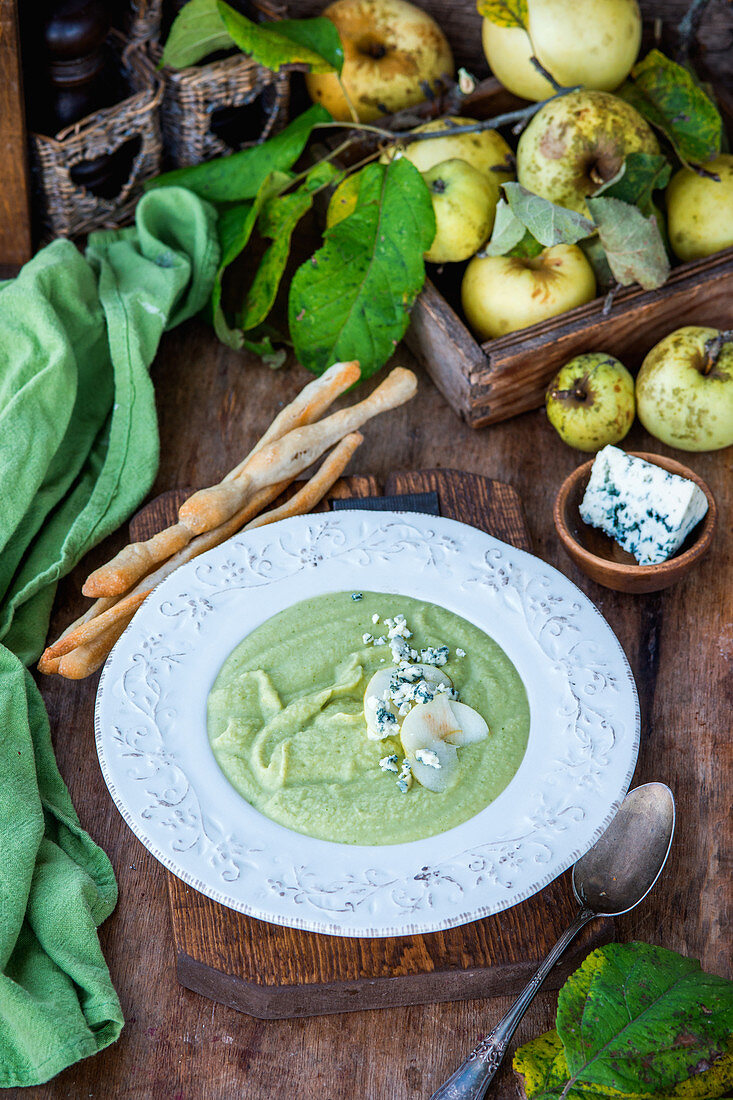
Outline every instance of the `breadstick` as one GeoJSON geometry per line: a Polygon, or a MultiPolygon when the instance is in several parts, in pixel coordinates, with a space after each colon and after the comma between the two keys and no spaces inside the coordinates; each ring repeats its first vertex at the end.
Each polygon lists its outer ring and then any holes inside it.
{"type": "MultiPolygon", "coordinates": [[[[158,564],[183,549],[197,532],[192,530],[186,522],[180,522],[169,527],[146,541],[133,543],[124,548],[109,562],[92,573],[83,584],[82,593],[88,596],[108,596],[123,594],[158,564]]],[[[294,428],[318,419],[337,397],[357,381],[360,376],[359,364],[356,360],[332,365],[324,374],[304,387],[292,402],[280,412],[262,438],[245,459],[226,476],[225,481],[239,475],[253,455],[268,443],[277,439],[294,428]]]]}
{"type": "Polygon", "coordinates": [[[374,392],[360,403],[330,415],[317,423],[296,428],[280,439],[269,444],[252,457],[239,477],[193,494],[179,509],[179,518],[194,532],[201,533],[221,525],[238,510],[252,493],[275,480],[291,479],[308,467],[327,450],[347,434],[359,428],[372,417],[401,405],[416,393],[417,381],[413,372],[396,367],[374,392]]]}
{"type": "Polygon", "coordinates": [[[61,636],[58,640],[45,650],[41,660],[45,662],[57,657],[61,657],[79,646],[86,645],[126,616],[133,614],[142,603],[151,588],[146,591],[132,593],[118,600],[112,607],[61,636]]]}
{"type": "Polygon", "coordinates": [[[78,647],[90,645],[98,635],[105,634],[118,617],[122,619],[129,612],[131,617],[137,607],[159,582],[181,564],[223,541],[237,530],[280,494],[290,482],[280,482],[261,491],[226,526],[226,531],[218,529],[194,540],[161,566],[158,570],[145,577],[123,598],[98,599],[87,612],[61,635],[58,640],[45,650],[38,663],[39,671],[52,673],[60,670],[55,663],[60,657],[78,647]],[[102,617],[101,606],[106,603],[110,608],[110,613],[102,617]],[[90,613],[96,608],[100,608],[93,617],[90,613]]]}
{"type": "MultiPolygon", "coordinates": [[[[83,641],[59,655],[59,643],[47,650],[42,659],[48,666],[48,672],[57,672],[66,678],[79,679],[96,671],[133,617],[136,610],[135,600],[142,601],[156,585],[179,566],[226,540],[242,526],[244,516],[252,515],[254,500],[248,506],[221,527],[206,533],[193,540],[186,548],[138,585],[138,589],[114,605],[117,610],[116,617],[107,620],[112,624],[103,627],[104,620],[98,615],[95,620],[95,633],[77,634],[83,641]],[[124,613],[120,613],[120,607],[125,605],[124,613]]],[[[361,433],[355,432],[343,438],[314,476],[286,503],[251,520],[244,529],[252,529],[293,515],[304,514],[317,504],[340,476],[363,439],[361,433]]],[[[258,497],[270,493],[270,500],[283,488],[282,484],[262,491],[258,497]]],[[[69,639],[70,631],[61,637],[69,639]]]]}
{"type": "MultiPolygon", "coordinates": [[[[73,630],[99,615],[117,602],[117,597],[110,597],[96,600],[85,613],[67,627],[60,636],[59,640],[63,638],[73,630]]],[[[58,671],[59,657],[46,656],[50,651],[47,649],[40,658],[37,667],[42,674],[52,674],[58,671]]]]}
{"type": "Polygon", "coordinates": [[[291,516],[305,514],[315,507],[329,490],[344,470],[358,446],[363,442],[363,436],[357,431],[344,437],[310,480],[286,502],[277,508],[261,514],[247,524],[244,530],[254,529],[291,516]]]}
{"type": "Polygon", "coordinates": [[[58,664],[55,670],[60,675],[69,679],[82,679],[96,671],[103,663],[116,642],[131,621],[134,615],[134,611],[119,620],[86,645],[78,646],[68,653],[57,659],[58,664]]]}
{"type": "Polygon", "coordinates": [[[334,364],[318,378],[306,385],[288,406],[281,411],[255,446],[241,463],[226,475],[225,481],[239,476],[248,461],[266,445],[280,438],[295,428],[316,421],[332,404],[334,400],[360,379],[360,367],[358,359],[347,362],[334,364]]]}

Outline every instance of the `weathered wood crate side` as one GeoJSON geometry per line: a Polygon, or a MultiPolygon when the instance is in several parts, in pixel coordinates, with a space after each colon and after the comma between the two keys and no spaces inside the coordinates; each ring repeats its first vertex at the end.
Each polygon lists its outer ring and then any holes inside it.
{"type": "Polygon", "coordinates": [[[561,365],[581,352],[604,351],[617,357],[634,372],[647,352],[661,338],[682,325],[699,324],[728,329],[733,323],[733,248],[708,258],[678,267],[664,286],[651,292],[632,287],[617,294],[609,315],[603,316],[603,299],[598,299],[545,322],[479,345],[459,317],[429,280],[415,304],[405,342],[458,414],[475,429],[541,406],[547,385],[561,365]]]}

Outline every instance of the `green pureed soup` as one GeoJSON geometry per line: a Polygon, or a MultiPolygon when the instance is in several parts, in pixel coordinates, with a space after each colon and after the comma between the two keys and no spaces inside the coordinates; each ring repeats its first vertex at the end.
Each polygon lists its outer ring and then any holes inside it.
{"type": "Polygon", "coordinates": [[[216,760],[227,778],[252,806],[281,825],[313,837],[350,844],[377,845],[412,841],[435,835],[466,821],[497,797],[515,775],[527,746],[530,718],[526,690],[515,667],[498,644],[477,627],[439,605],[393,594],[340,592],[303,600],[272,617],[245,637],[224,662],[208,698],[208,734],[216,760]],[[380,760],[394,753],[400,763],[405,755],[398,735],[371,741],[364,718],[364,692],[376,670],[397,667],[388,644],[375,644],[370,638],[389,637],[383,620],[403,615],[412,634],[408,644],[416,650],[447,645],[450,655],[441,670],[450,677],[461,701],[478,711],[490,726],[487,739],[457,749],[459,766],[450,789],[435,793],[415,782],[404,792],[396,774],[380,767],[380,760]]]}

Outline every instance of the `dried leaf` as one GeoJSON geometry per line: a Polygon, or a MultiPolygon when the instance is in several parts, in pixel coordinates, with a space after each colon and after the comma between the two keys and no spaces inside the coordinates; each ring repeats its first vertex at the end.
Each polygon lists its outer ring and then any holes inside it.
{"type": "Polygon", "coordinates": [[[481,16],[500,26],[519,27],[529,31],[529,23],[528,4],[527,0],[477,0],[477,10],[481,16]]]}
{"type": "Polygon", "coordinates": [[[574,211],[564,208],[536,195],[516,182],[510,182],[502,185],[512,212],[537,241],[547,248],[561,243],[573,244],[595,232],[595,226],[586,218],[574,211]]]}
{"type": "Polygon", "coordinates": [[[399,158],[386,165],[370,164],[361,172],[357,209],[326,232],[324,246],[297,270],[291,285],[289,303],[290,334],[299,360],[309,369],[318,374],[336,360],[359,359],[363,377],[368,377],[387,361],[407,329],[410,309],[426,278],[423,257],[435,234],[435,221],[430,193],[419,172],[406,158],[399,158]]]}
{"type": "Polygon", "coordinates": [[[616,280],[624,286],[638,283],[647,290],[661,286],[669,276],[670,265],[656,219],[653,215],[647,217],[636,207],[617,199],[604,196],[599,198],[587,198],[587,204],[597,226],[599,238],[604,249],[612,272],[616,280]]]}
{"type": "Polygon", "coordinates": [[[254,23],[222,0],[218,1],[218,11],[223,24],[234,43],[246,54],[265,67],[276,72],[285,64],[307,64],[310,71],[315,73],[340,72],[343,64],[343,50],[338,32],[332,20],[321,17],[312,19],[280,21],[271,23],[254,23]]]}
{"type": "Polygon", "coordinates": [[[706,162],[717,156],[721,149],[722,120],[713,102],[695,82],[687,70],[654,49],[632,69],[631,76],[615,93],[637,109],[642,116],[666,136],[683,162],[706,162]]]}
{"type": "Polygon", "coordinates": [[[162,186],[182,186],[215,203],[237,203],[254,198],[263,182],[272,171],[284,171],[291,167],[301,154],[312,131],[319,123],[331,121],[331,115],[320,105],[313,105],[278,134],[259,145],[201,164],[175,170],[157,177],[146,184],[147,189],[162,186]]]}
{"type": "Polygon", "coordinates": [[[195,64],[204,57],[219,50],[231,48],[233,44],[232,40],[223,23],[217,7],[217,0],[190,0],[179,12],[173,22],[162,54],[161,65],[181,69],[195,64]]]}

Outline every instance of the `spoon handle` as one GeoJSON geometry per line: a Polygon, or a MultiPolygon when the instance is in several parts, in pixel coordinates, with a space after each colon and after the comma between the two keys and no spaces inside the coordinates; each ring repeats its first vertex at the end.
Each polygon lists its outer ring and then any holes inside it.
{"type": "Polygon", "coordinates": [[[549,973],[567,947],[580,931],[596,914],[588,909],[582,909],[572,924],[562,935],[518,997],[510,1010],[494,1028],[477,1046],[447,1081],[431,1096],[430,1100],[483,1100],[489,1085],[502,1061],[507,1047],[523,1015],[549,973]]]}

